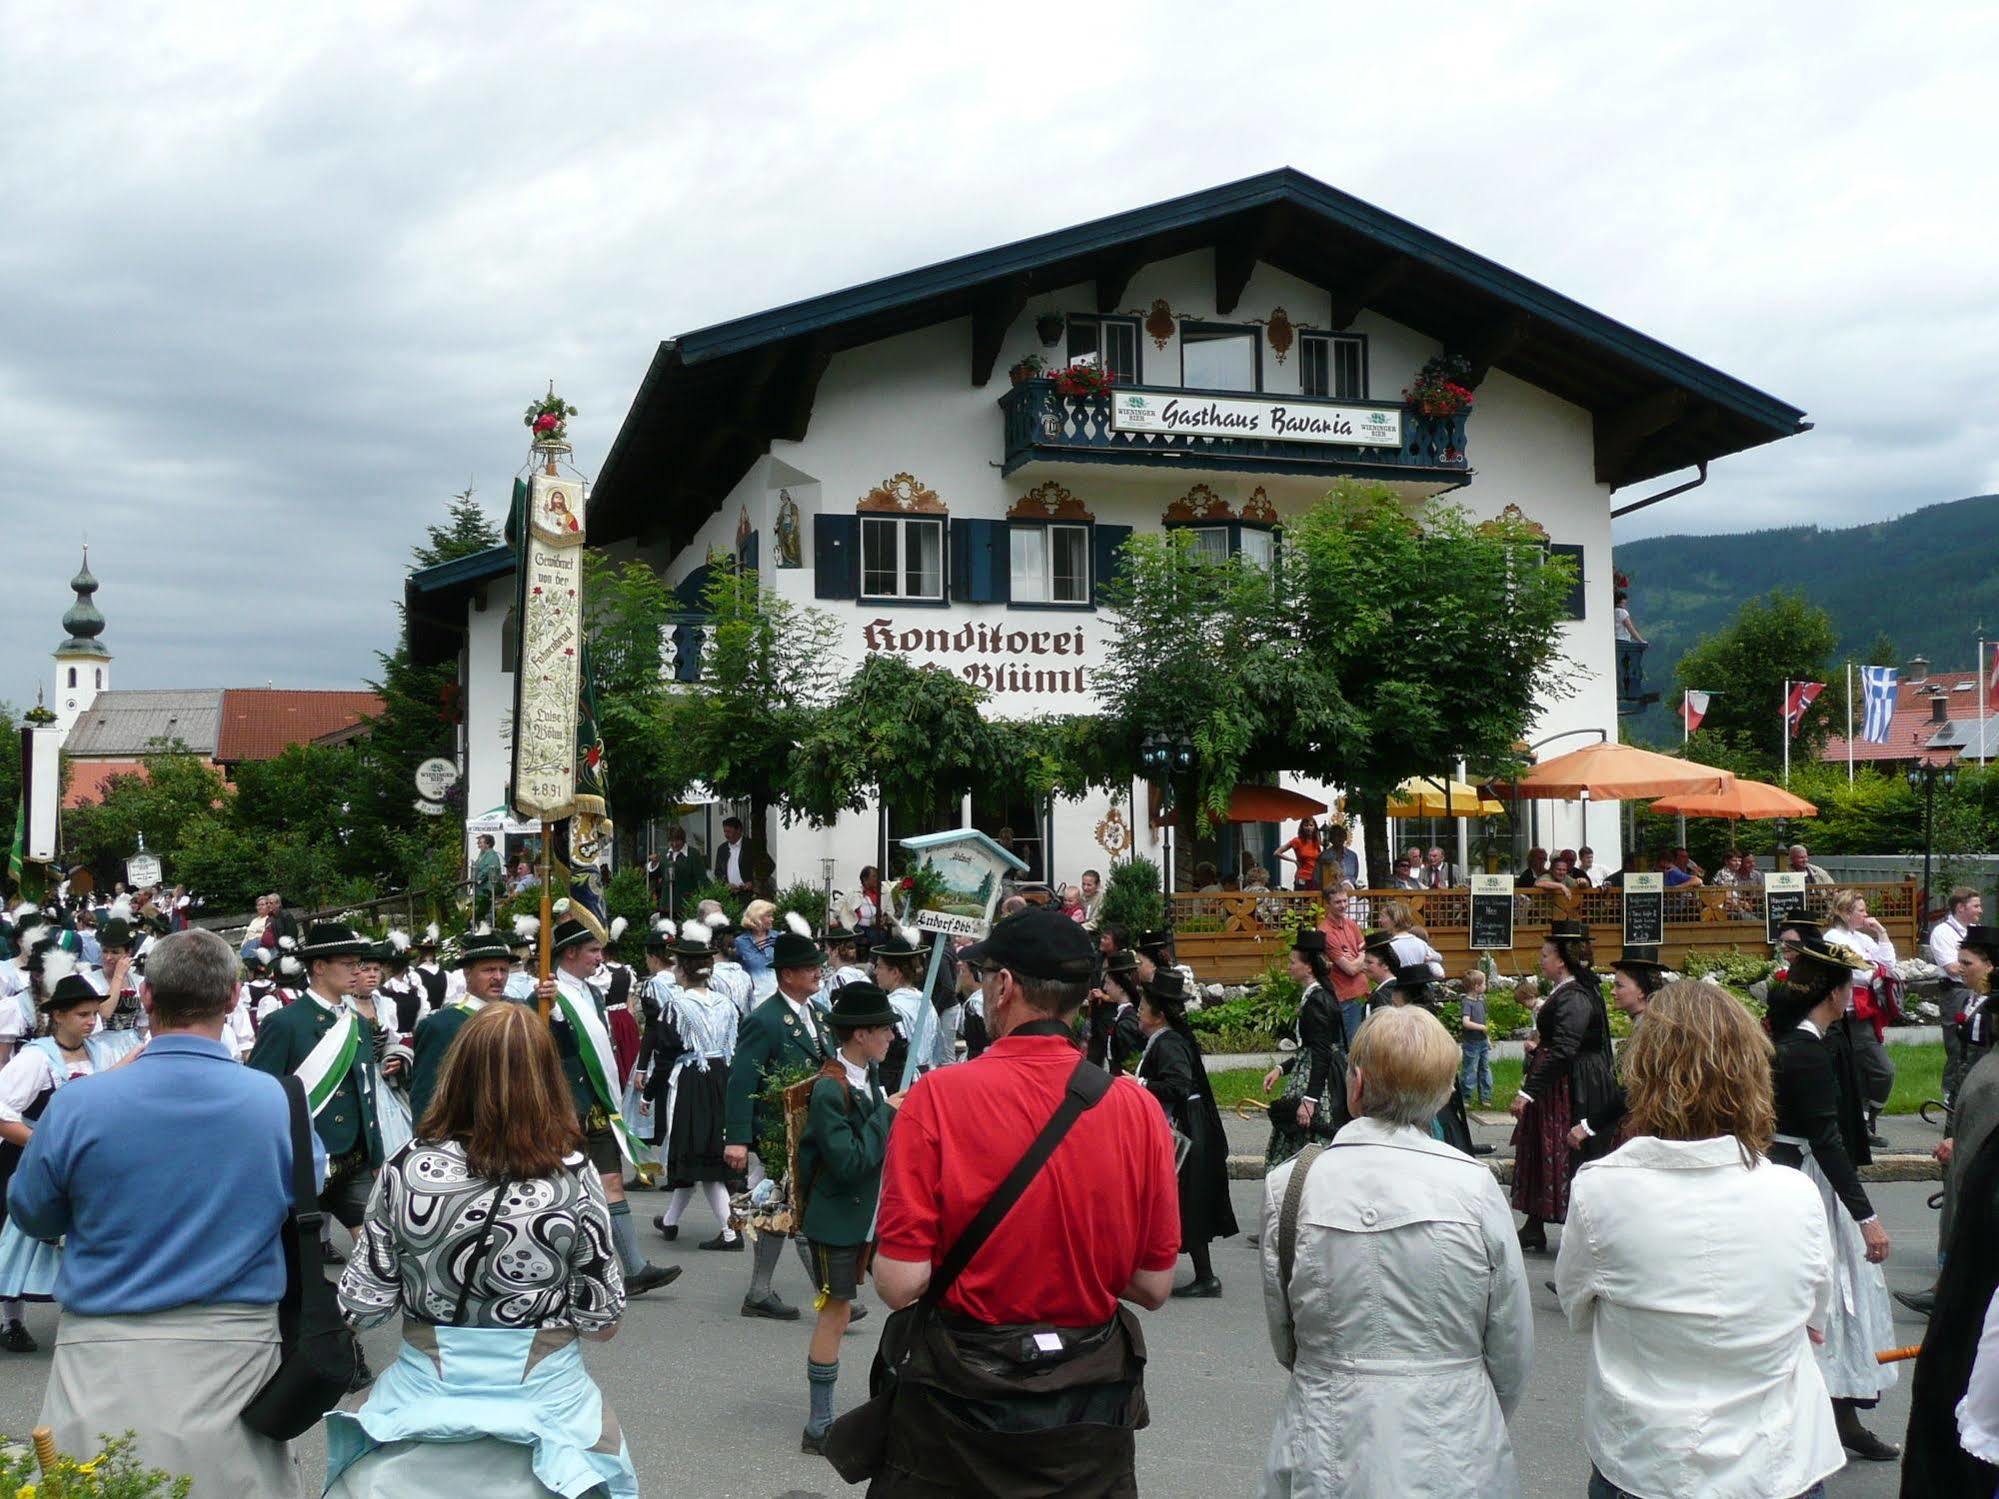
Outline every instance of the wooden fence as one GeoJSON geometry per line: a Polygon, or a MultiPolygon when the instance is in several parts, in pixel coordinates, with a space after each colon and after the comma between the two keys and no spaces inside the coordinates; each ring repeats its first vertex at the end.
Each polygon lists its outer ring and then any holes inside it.
{"type": "MultiPolygon", "coordinates": [[[[1316,922],[1324,911],[1322,896],[1294,892],[1178,894],[1169,897],[1178,955],[1203,982],[1236,983],[1255,976],[1285,956],[1295,931],[1316,922]]],[[[1693,952],[1767,951],[1761,888],[1704,887],[1666,892],[1662,961],[1675,966],[1693,952]]],[[[1583,889],[1567,893],[1524,889],[1515,895],[1514,947],[1491,955],[1502,973],[1532,973],[1549,924],[1556,919],[1581,919],[1590,927],[1600,968],[1622,955],[1622,891],[1617,889],[1583,889]]],[[[1393,901],[1407,905],[1454,977],[1476,962],[1469,945],[1469,891],[1365,890],[1352,895],[1348,914],[1365,929],[1378,924],[1381,907],[1393,901]]],[[[1917,922],[1918,886],[1913,882],[1810,887],[1806,904],[1812,916],[1825,922],[1834,895],[1847,888],[1865,896],[1870,914],[1881,920],[1901,957],[1921,956],[1917,922]]]]}

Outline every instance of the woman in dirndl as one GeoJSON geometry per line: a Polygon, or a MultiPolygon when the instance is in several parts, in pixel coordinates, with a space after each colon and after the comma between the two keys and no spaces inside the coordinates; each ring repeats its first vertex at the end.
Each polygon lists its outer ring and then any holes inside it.
{"type": "Polygon", "coordinates": [[[729,1170],[723,1158],[728,1075],[736,1044],[739,1017],[732,999],[708,988],[716,943],[715,930],[698,920],[688,920],[671,940],[661,931],[652,940],[674,963],[674,982],[646,1046],[644,1091],[652,1104],[655,1123],[653,1143],[660,1146],[664,1183],[672,1193],[654,1225],[669,1241],[677,1239],[680,1219],[698,1189],[718,1220],[718,1235],[700,1245],[704,1250],[739,1251],[742,1243],[730,1222],[729,1192],[741,1185],[740,1174],[729,1170]]]}
{"type": "Polygon", "coordinates": [[[1593,964],[1593,950],[1586,925],[1567,920],[1554,922],[1540,952],[1539,967],[1551,991],[1536,1015],[1536,1041],[1522,1085],[1513,1102],[1515,1171],[1511,1203],[1527,1219],[1517,1234],[1524,1252],[1547,1252],[1546,1223],[1566,1221],[1570,1184],[1581,1161],[1610,1148],[1611,1141],[1591,1141],[1588,1152],[1572,1151],[1568,1138],[1575,1123],[1606,1104],[1614,1093],[1612,1046],[1607,1012],[1593,964]]]}
{"type": "Polygon", "coordinates": [[[134,1030],[93,1032],[105,999],[82,975],[69,971],[46,986],[48,967],[38,969],[35,985],[46,1033],[28,1041],[0,1071],[0,1223],[0,1350],[16,1353],[35,1352],[38,1346],[25,1327],[23,1301],[52,1301],[62,1253],[59,1244],[34,1238],[5,1218],[6,1190],[35,1124],[59,1087],[109,1068],[138,1048],[142,1037],[134,1030]]]}
{"type": "Polygon", "coordinates": [[[1849,949],[1813,937],[1791,952],[1788,969],[1769,991],[1766,1016],[1774,1040],[1775,1134],[1769,1155],[1772,1162],[1802,1170],[1816,1185],[1824,1204],[1834,1258],[1834,1291],[1822,1342],[1815,1351],[1833,1406],[1840,1441],[1849,1452],[1866,1460],[1891,1461],[1901,1450],[1861,1427],[1858,1411],[1873,1406],[1898,1377],[1897,1365],[1877,1363],[1874,1353],[1895,1346],[1892,1309],[1882,1269],[1891,1243],[1871,1205],[1856,1168],[1870,1162],[1862,1078],[1852,1053],[1831,1040],[1835,1024],[1845,1016],[1860,958],[1849,949]]]}
{"type": "Polygon", "coordinates": [[[1227,1141],[1199,1045],[1186,1019],[1187,987],[1177,972],[1164,968],[1143,985],[1137,1020],[1146,1039],[1136,1078],[1159,1101],[1175,1131],[1189,1141],[1178,1166],[1182,1250],[1192,1258],[1194,1279],[1172,1291],[1173,1297],[1219,1297],[1222,1287],[1212,1268],[1209,1242],[1238,1233],[1231,1201],[1227,1165],[1227,1141]]]}
{"type": "Polygon", "coordinates": [[[1264,1090],[1267,1094],[1285,1073],[1292,1079],[1283,1096],[1271,1107],[1272,1133],[1266,1152],[1267,1170],[1291,1158],[1314,1138],[1329,1139],[1347,1119],[1345,1093],[1347,1039],[1342,1012],[1331,991],[1331,974],[1325,933],[1313,927],[1297,932],[1287,965],[1291,978],[1303,986],[1296,1022],[1297,1051],[1264,1077],[1264,1090]]]}

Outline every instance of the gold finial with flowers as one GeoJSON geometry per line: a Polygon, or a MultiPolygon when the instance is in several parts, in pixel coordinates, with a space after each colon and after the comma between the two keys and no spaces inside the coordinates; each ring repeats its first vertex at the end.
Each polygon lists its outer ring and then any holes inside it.
{"type": "Polygon", "coordinates": [[[551,379],[547,395],[528,404],[524,417],[524,424],[532,433],[532,446],[538,455],[552,465],[556,457],[572,451],[567,432],[567,420],[579,414],[578,409],[557,395],[551,379]]]}

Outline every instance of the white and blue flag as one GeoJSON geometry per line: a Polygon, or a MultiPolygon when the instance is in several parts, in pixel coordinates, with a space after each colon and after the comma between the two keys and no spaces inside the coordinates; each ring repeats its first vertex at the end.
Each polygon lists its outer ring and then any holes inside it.
{"type": "Polygon", "coordinates": [[[1865,710],[1865,721],[1861,738],[1867,742],[1884,743],[1889,741],[1891,723],[1896,704],[1897,668],[1882,666],[1864,666],[1861,670],[1865,710]]]}

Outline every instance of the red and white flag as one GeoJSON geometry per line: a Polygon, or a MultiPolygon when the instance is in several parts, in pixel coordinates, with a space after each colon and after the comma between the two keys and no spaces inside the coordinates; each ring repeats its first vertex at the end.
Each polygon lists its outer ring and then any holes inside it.
{"type": "Polygon", "coordinates": [[[1987,683],[1987,702],[1999,700],[1999,643],[1993,643],[1992,648],[1992,661],[1987,683]]]}
{"type": "Polygon", "coordinates": [[[1795,682],[1790,684],[1789,693],[1786,705],[1786,723],[1788,735],[1795,737],[1805,712],[1816,698],[1824,689],[1825,684],[1816,682],[1795,682]]]}
{"type": "Polygon", "coordinates": [[[1688,734],[1698,730],[1708,708],[1710,699],[1710,693],[1689,690],[1684,693],[1680,712],[1688,734]]]}

